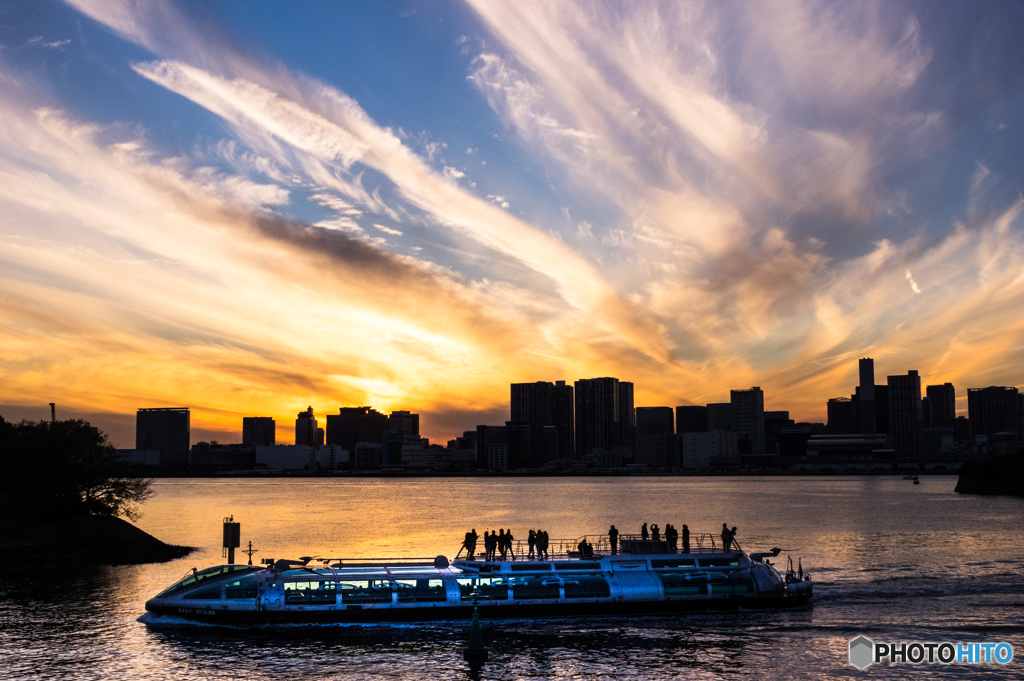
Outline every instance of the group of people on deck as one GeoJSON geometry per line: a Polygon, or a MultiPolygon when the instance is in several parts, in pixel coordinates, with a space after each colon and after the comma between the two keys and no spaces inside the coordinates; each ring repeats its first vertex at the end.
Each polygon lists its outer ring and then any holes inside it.
{"type": "MultiPolygon", "coordinates": [[[[484,560],[490,561],[501,560],[516,560],[514,538],[511,529],[500,529],[496,531],[485,531],[484,538],[485,555],[484,560]]],[[[547,531],[530,529],[528,535],[528,543],[529,551],[526,559],[532,560],[536,559],[547,560],[549,540],[547,531]]],[[[465,534],[463,545],[469,560],[474,560],[478,537],[475,528],[465,534]]]]}

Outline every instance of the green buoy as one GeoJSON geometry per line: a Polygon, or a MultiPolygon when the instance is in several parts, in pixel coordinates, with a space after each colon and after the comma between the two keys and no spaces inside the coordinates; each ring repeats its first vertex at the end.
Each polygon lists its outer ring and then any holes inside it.
{"type": "Polygon", "coordinates": [[[472,662],[482,662],[487,660],[488,654],[488,649],[484,644],[477,606],[479,601],[478,595],[474,592],[472,601],[474,607],[469,639],[464,649],[464,658],[472,662]]]}

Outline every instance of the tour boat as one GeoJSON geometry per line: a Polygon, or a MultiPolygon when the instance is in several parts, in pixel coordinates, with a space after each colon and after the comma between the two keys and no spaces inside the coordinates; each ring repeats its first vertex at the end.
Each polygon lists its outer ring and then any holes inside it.
{"type": "Polygon", "coordinates": [[[768,559],[777,556],[782,549],[748,555],[737,546],[730,551],[715,545],[712,535],[693,535],[689,552],[672,551],[666,542],[623,536],[617,553],[611,553],[607,536],[552,541],[546,559],[530,558],[519,544],[508,560],[487,560],[477,557],[392,560],[358,561],[331,559],[265,560],[263,565],[223,565],[193,571],[145,603],[148,612],[214,623],[349,623],[456,620],[470,618],[475,603],[482,619],[497,619],[558,616],[611,616],[628,613],[665,613],[792,608],[808,604],[814,591],[809,575],[791,569],[781,575],[768,559]],[[583,551],[573,550],[588,538],[583,551]]]}

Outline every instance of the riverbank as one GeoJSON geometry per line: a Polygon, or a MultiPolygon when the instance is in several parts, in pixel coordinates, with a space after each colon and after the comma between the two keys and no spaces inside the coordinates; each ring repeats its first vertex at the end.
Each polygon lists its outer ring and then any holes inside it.
{"type": "Polygon", "coordinates": [[[0,565],[0,572],[17,572],[63,568],[86,565],[121,565],[163,562],[187,555],[195,548],[167,544],[120,518],[101,516],[86,516],[59,523],[48,523],[6,520],[0,522],[0,552],[5,556],[0,565]]]}
{"type": "Polygon", "coordinates": [[[959,478],[955,491],[962,494],[1005,495],[1024,496],[1024,455],[1012,454],[979,461],[966,462],[961,468],[959,478]]]}

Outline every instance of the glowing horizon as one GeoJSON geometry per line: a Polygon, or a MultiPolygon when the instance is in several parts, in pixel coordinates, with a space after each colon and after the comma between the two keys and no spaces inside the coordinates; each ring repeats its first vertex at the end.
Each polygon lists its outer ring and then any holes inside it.
{"type": "Polygon", "coordinates": [[[195,439],[231,440],[245,416],[272,416],[288,443],[296,413],[312,405],[319,419],[343,405],[419,412],[424,436],[441,443],[479,425],[507,420],[510,383],[613,376],[635,384],[637,407],[727,402],[730,389],[762,387],[767,410],[789,410],[796,420],[824,421],[826,400],[854,392],[858,357],[874,357],[877,381],[916,368],[924,384],[952,382],[965,414],[967,388],[1024,384],[1024,128],[1024,78],[1019,71],[1024,18],[1001,5],[980,4],[922,14],[917,4],[859,5],[793,0],[757,4],[512,2],[497,0],[315,8],[225,1],[214,6],[147,0],[9,2],[0,61],[0,415],[47,419],[49,401],[65,416],[85,415],[127,447],[137,407],[189,406],[195,439]]]}

